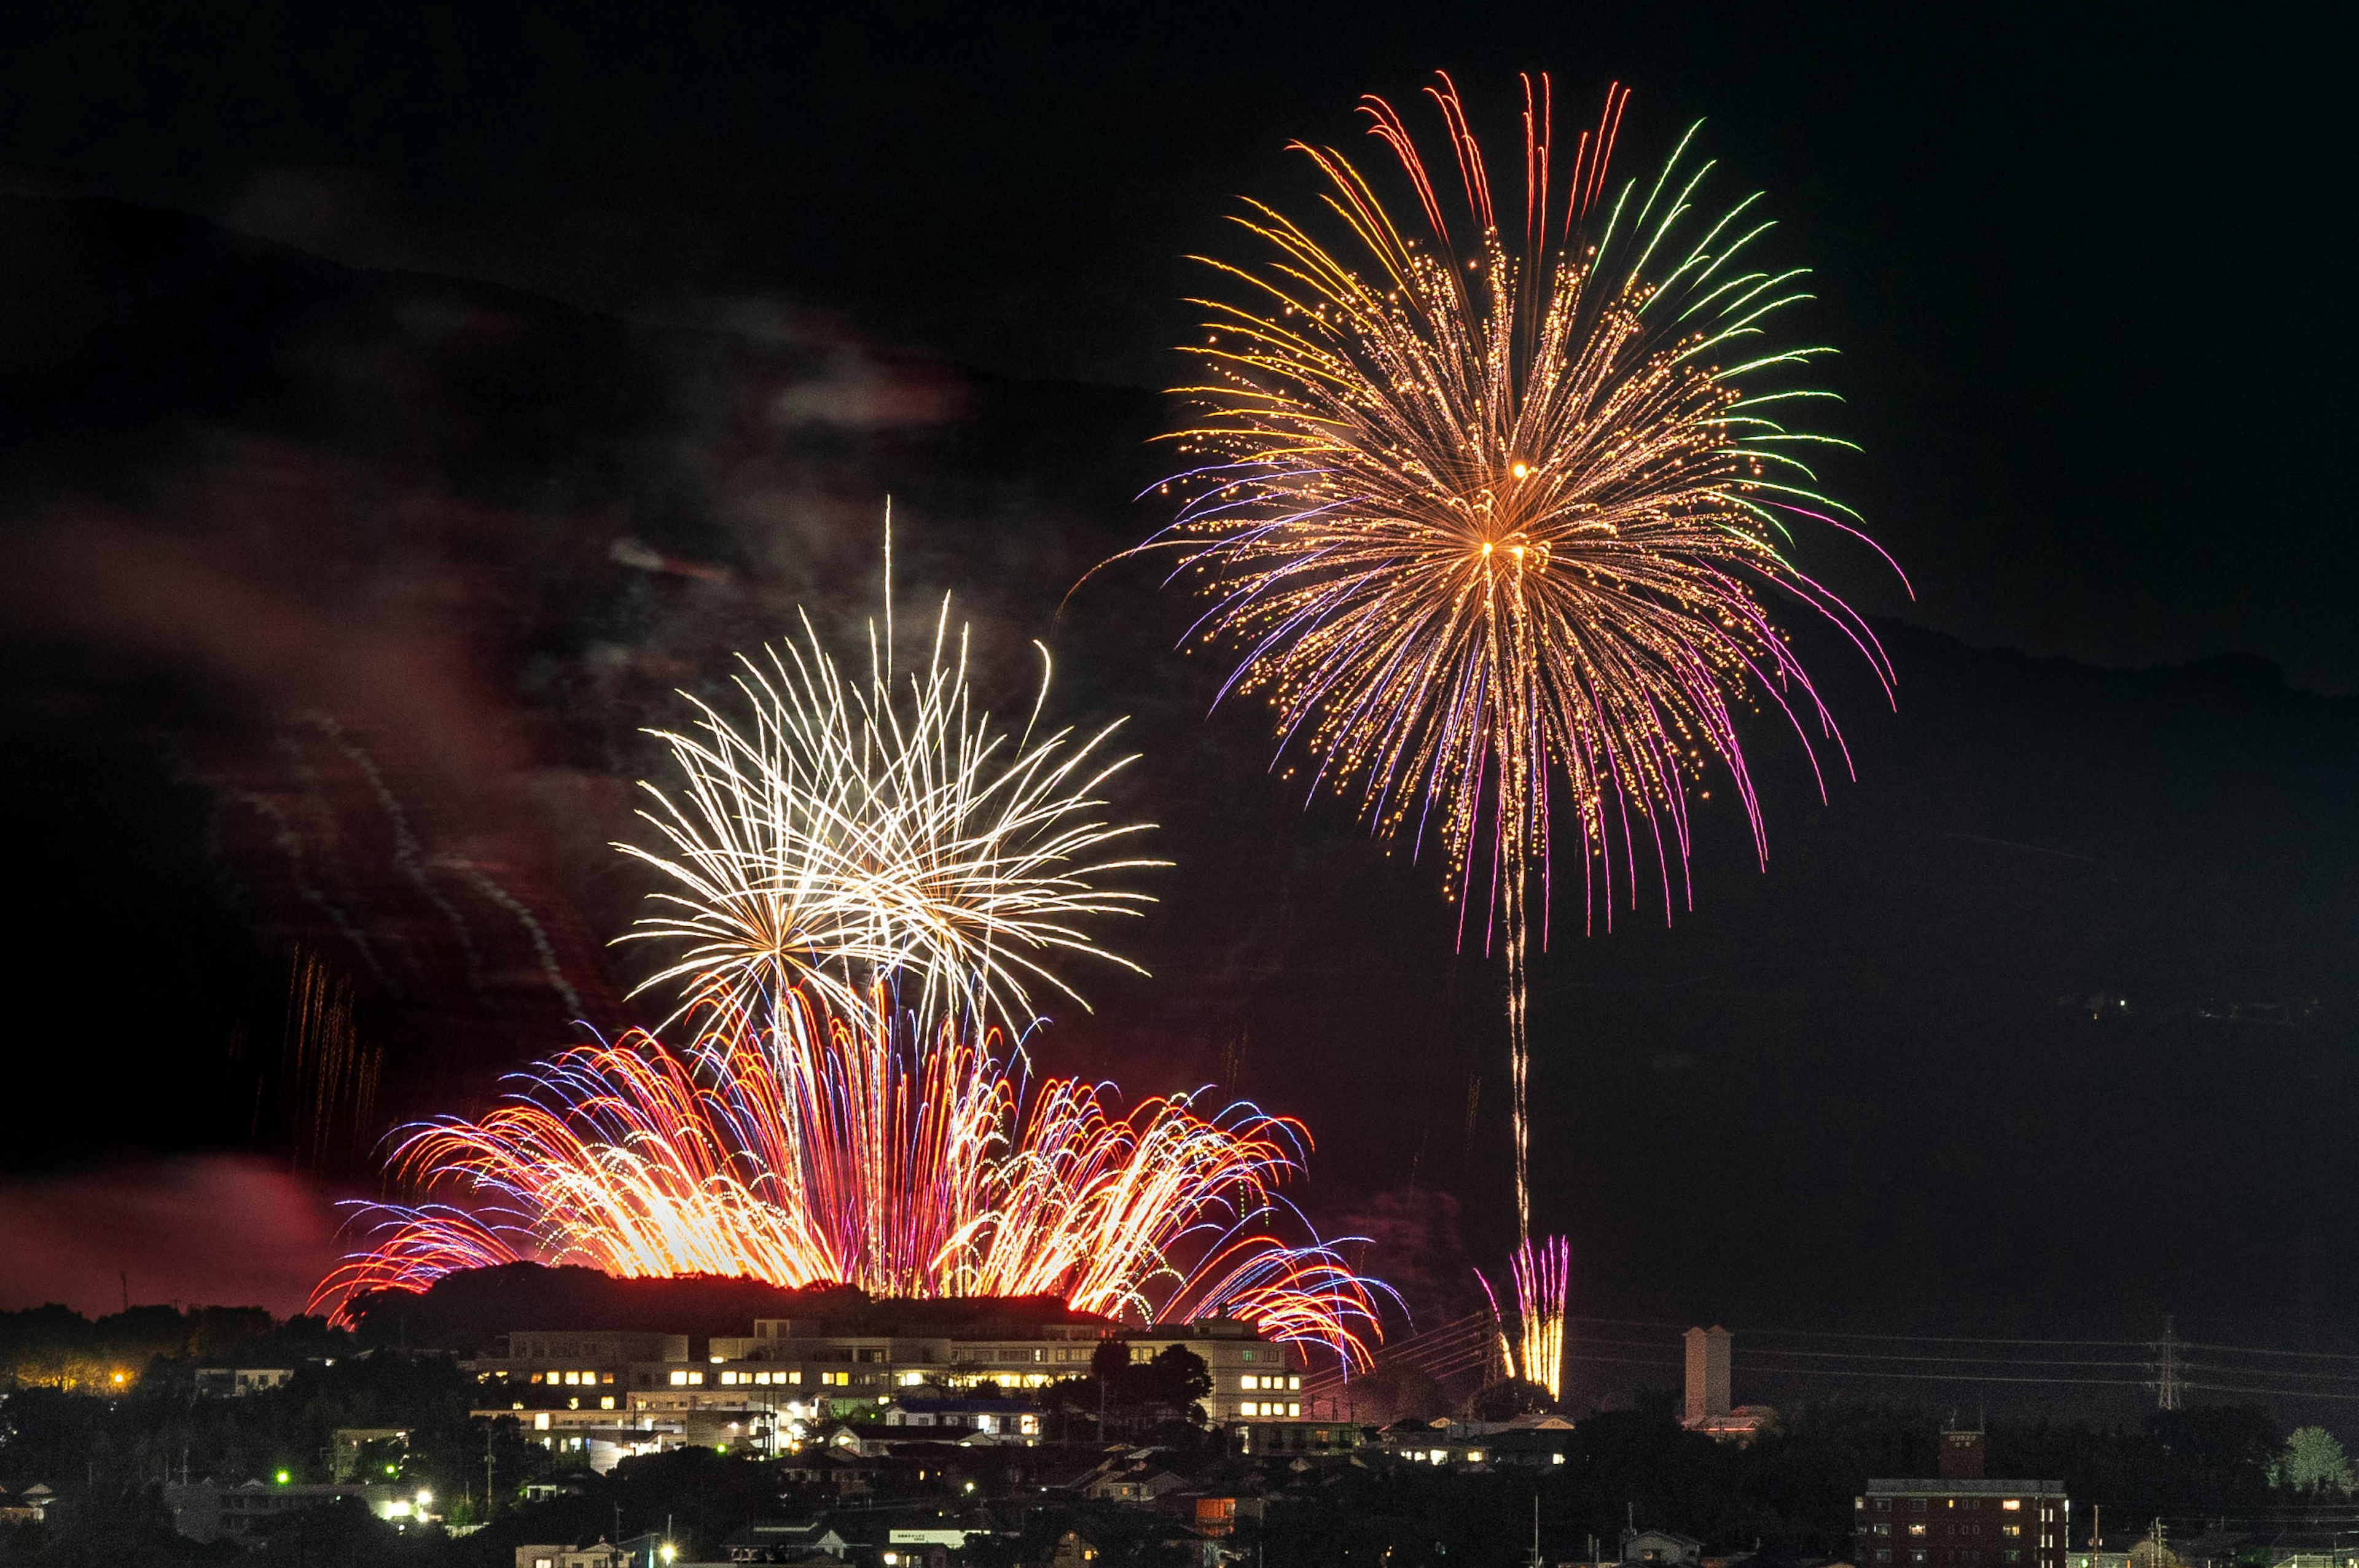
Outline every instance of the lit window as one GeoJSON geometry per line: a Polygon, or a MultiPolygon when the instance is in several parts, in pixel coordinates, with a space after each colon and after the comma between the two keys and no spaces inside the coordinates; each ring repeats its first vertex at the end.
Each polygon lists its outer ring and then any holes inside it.
{"type": "Polygon", "coordinates": [[[734,1371],[725,1370],[720,1374],[720,1383],[723,1386],[734,1386],[737,1381],[737,1374],[734,1371]]]}
{"type": "Polygon", "coordinates": [[[1287,1381],[1287,1387],[1293,1390],[1299,1390],[1301,1386],[1301,1379],[1299,1376],[1290,1376],[1287,1381]]]}
{"type": "Polygon", "coordinates": [[[1923,1537],[1927,1532],[1927,1526],[1922,1523],[1913,1523],[1908,1526],[1908,1534],[1917,1537],[1923,1537]]]}
{"type": "Polygon", "coordinates": [[[1289,1417],[1299,1417],[1300,1413],[1300,1406],[1299,1402],[1289,1402],[1287,1407],[1287,1412],[1289,1417]]]}
{"type": "Polygon", "coordinates": [[[788,1384],[799,1385],[801,1379],[801,1374],[799,1368],[784,1375],[785,1379],[788,1384]]]}
{"type": "Polygon", "coordinates": [[[1253,1362],[1256,1358],[1256,1352],[1254,1348],[1249,1347],[1243,1349],[1240,1359],[1248,1363],[1253,1362]]]}
{"type": "Polygon", "coordinates": [[[1560,1465],[1566,1463],[1565,1455],[1560,1452],[1551,1454],[1551,1463],[1560,1465]]]}
{"type": "Polygon", "coordinates": [[[599,1408],[603,1411],[614,1411],[616,1407],[615,1396],[609,1395],[601,1397],[599,1408]]]}
{"type": "Polygon", "coordinates": [[[1245,1374],[1240,1379],[1240,1387],[1247,1391],[1259,1389],[1259,1378],[1253,1374],[1245,1374]]]}
{"type": "Polygon", "coordinates": [[[2008,1536],[2020,1536],[2023,1528],[2018,1524],[2003,1524],[2000,1528],[2003,1534],[2008,1536]]]}
{"type": "Polygon", "coordinates": [[[1466,1454],[1466,1459],[1471,1463],[1482,1463],[1484,1458],[1483,1451],[1477,1450],[1469,1450],[1466,1454]]]}
{"type": "Polygon", "coordinates": [[[687,1373],[690,1385],[694,1386],[701,1386],[704,1381],[704,1373],[700,1370],[687,1373]]]}
{"type": "Polygon", "coordinates": [[[680,1387],[687,1385],[688,1374],[683,1371],[674,1370],[669,1373],[669,1381],[670,1386],[680,1387]]]}

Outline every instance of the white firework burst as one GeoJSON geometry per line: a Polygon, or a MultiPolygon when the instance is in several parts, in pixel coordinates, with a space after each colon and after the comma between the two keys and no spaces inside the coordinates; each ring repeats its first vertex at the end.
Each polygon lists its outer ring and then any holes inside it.
{"type": "Polygon", "coordinates": [[[856,1015],[879,985],[924,1019],[955,1010],[1020,1033],[1036,1019],[1035,992],[1052,991],[1088,1005],[1049,965],[1071,954],[1138,968],[1099,946],[1087,927],[1096,917],[1139,914],[1147,894],[1101,886],[1101,879],[1169,862],[1120,856],[1115,849],[1152,825],[1109,821],[1100,790],[1136,757],[1104,753],[1119,721],[1082,739],[1070,728],[1035,738],[1051,673],[1047,648],[1031,716],[1013,737],[973,705],[967,677],[968,628],[951,637],[950,600],[944,597],[925,669],[895,677],[889,617],[882,653],[872,624],[866,679],[846,679],[804,615],[801,636],[739,658],[735,684],[747,712],[734,720],[695,697],[692,732],[651,731],[668,745],[680,777],[672,790],[642,782],[654,805],[639,813],[663,838],[661,850],[615,846],[658,871],[666,884],[625,939],[675,944],[670,961],[636,989],[679,983],[682,1013],[701,1005],[758,1027],[790,988],[808,985],[856,1015]]]}

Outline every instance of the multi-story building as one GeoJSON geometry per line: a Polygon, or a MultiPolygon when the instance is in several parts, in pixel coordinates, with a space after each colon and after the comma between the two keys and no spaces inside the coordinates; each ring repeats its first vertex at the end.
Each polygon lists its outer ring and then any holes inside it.
{"type": "Polygon", "coordinates": [[[1211,1395],[1202,1401],[1207,1417],[1217,1426],[1236,1422],[1301,1418],[1303,1361],[1291,1347],[1266,1340],[1249,1324],[1222,1317],[1192,1323],[1158,1325],[1128,1337],[1133,1360],[1148,1360],[1172,1346],[1182,1346],[1204,1360],[1213,1384],[1211,1395]]]}
{"type": "Polygon", "coordinates": [[[237,1398],[267,1391],[285,1386],[294,1376],[295,1368],[291,1367],[253,1368],[208,1367],[197,1368],[193,1373],[194,1391],[202,1396],[237,1398]]]}
{"type": "Polygon", "coordinates": [[[2060,1481],[1986,1479],[1982,1433],[1952,1431],[1942,1433],[1940,1479],[1870,1479],[1864,1494],[1855,1498],[1855,1562],[1863,1568],[2064,1568],[2071,1504],[2060,1481]]]}
{"type": "Polygon", "coordinates": [[[379,1519],[397,1523],[425,1517],[432,1500],[431,1492],[411,1491],[379,1484],[291,1484],[283,1480],[271,1484],[253,1479],[234,1487],[205,1482],[165,1486],[162,1498],[179,1535],[202,1543],[226,1539],[246,1543],[256,1539],[268,1520],[288,1514],[357,1499],[379,1519]]]}
{"type": "MultiPolygon", "coordinates": [[[[1249,1324],[1221,1319],[1127,1331],[1106,1322],[964,1322],[929,1333],[897,1327],[855,1333],[831,1320],[762,1319],[744,1336],[713,1336],[702,1359],[690,1359],[689,1336],[523,1330],[509,1336],[502,1355],[467,1362],[486,1391],[486,1413],[497,1413],[499,1403],[549,1444],[605,1457],[670,1439],[772,1447],[799,1438],[810,1422],[853,1410],[995,1386],[1012,1395],[1087,1374],[1103,1341],[1123,1337],[1135,1362],[1181,1346],[1204,1360],[1213,1386],[1202,1403],[1214,1424],[1300,1417],[1302,1363],[1287,1346],[1266,1340],[1249,1324]]],[[[912,1303],[908,1328],[925,1328],[926,1303],[912,1303]]]]}

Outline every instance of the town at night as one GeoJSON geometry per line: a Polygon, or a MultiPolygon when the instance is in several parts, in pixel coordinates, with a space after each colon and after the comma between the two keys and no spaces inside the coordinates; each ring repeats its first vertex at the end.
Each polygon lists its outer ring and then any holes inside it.
{"type": "Polygon", "coordinates": [[[2359,533],[2325,467],[2350,413],[2338,52],[2309,18],[2265,8],[2190,28],[2096,11],[1279,5],[1151,14],[715,5],[674,9],[80,6],[22,19],[0,69],[0,656],[12,1066],[0,1136],[0,1568],[2359,1568],[2359,1189],[2341,1155],[2359,1095],[2359,533]]]}

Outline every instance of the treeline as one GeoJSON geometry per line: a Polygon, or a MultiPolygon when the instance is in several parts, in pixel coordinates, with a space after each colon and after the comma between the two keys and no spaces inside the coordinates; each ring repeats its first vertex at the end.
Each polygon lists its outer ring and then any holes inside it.
{"type": "Polygon", "coordinates": [[[1048,1323],[1105,1322],[1094,1314],[1074,1312],[1057,1297],[899,1300],[875,1299],[854,1286],[831,1284],[793,1289],[746,1278],[694,1275],[638,1279],[617,1278],[590,1268],[522,1262],[452,1272],[422,1292],[380,1291],[361,1295],[349,1307],[362,1340],[373,1344],[481,1354],[508,1331],[574,1328],[687,1334],[692,1356],[701,1356],[709,1336],[747,1335],[756,1318],[796,1319],[822,1325],[832,1333],[906,1333],[985,1332],[1048,1323]]]}
{"type": "Polygon", "coordinates": [[[238,1357],[249,1361],[261,1346],[286,1355],[334,1354],[324,1347],[341,1341],[321,1319],[298,1318],[279,1326],[263,1308],[250,1307],[141,1305],[92,1320],[62,1305],[52,1304],[16,1312],[0,1312],[0,1388],[38,1387],[85,1392],[112,1392],[134,1385],[158,1360],[215,1365],[238,1357]]]}

